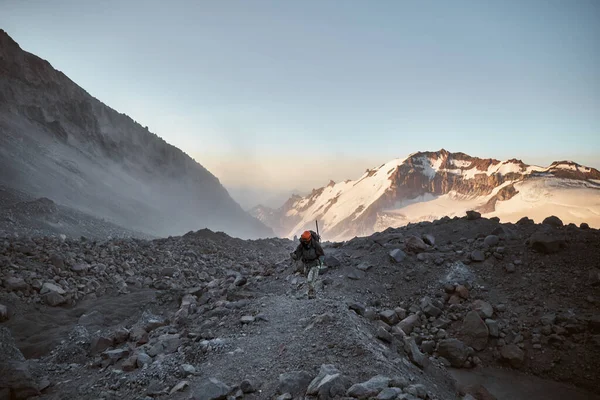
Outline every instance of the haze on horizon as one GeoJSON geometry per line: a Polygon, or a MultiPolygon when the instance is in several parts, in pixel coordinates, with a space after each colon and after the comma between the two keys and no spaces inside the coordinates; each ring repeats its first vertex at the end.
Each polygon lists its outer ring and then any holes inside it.
{"type": "Polygon", "coordinates": [[[218,177],[239,202],[255,202],[260,197],[286,196],[291,190],[307,191],[333,180],[354,179],[366,169],[419,150],[447,150],[500,159],[519,158],[530,164],[546,165],[555,160],[569,159],[600,169],[600,2],[582,0],[570,3],[556,0],[507,1],[489,5],[474,1],[377,2],[339,1],[298,2],[258,1],[198,2],[187,0],[168,2],[134,0],[93,2],[29,0],[0,3],[0,24],[25,50],[42,57],[104,103],[128,115],[196,159],[218,177]]]}

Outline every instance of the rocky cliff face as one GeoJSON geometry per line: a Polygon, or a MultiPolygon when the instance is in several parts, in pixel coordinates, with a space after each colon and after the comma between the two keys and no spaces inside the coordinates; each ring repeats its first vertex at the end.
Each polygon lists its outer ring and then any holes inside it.
{"type": "MultiPolygon", "coordinates": [[[[339,183],[330,182],[327,186],[313,190],[311,194],[303,198],[292,198],[278,210],[261,207],[254,209],[252,213],[280,234],[290,237],[314,225],[314,220],[321,221],[325,236],[334,239],[347,239],[357,235],[368,235],[379,229],[399,224],[398,219],[391,217],[390,211],[402,210],[407,204],[448,196],[459,200],[478,200],[471,203],[483,213],[495,212],[497,203],[507,201],[519,193],[513,184],[529,179],[570,180],[599,189],[600,171],[569,161],[557,161],[546,167],[530,166],[517,159],[503,161],[473,157],[463,153],[452,153],[443,149],[435,152],[417,152],[402,160],[393,160],[376,168],[367,170],[359,180],[339,183]],[[386,227],[380,224],[387,219],[391,222],[386,227]]],[[[600,197],[600,190],[594,190],[595,195],[600,197]]],[[[431,219],[443,215],[431,215],[431,219]]]]}
{"type": "Polygon", "coordinates": [[[93,97],[46,61],[24,51],[5,32],[0,30],[0,183],[37,196],[50,197],[58,203],[67,205],[131,228],[159,235],[170,235],[206,227],[246,238],[273,235],[272,230],[243,211],[213,175],[181,150],[169,144],[127,116],[112,109],[93,97]]]}

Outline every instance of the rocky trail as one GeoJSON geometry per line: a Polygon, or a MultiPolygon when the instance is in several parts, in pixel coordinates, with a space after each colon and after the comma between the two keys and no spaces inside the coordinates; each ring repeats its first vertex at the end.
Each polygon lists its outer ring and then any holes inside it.
{"type": "Polygon", "coordinates": [[[317,299],[307,299],[305,281],[288,258],[295,243],[282,239],[244,241],[207,230],[156,240],[125,238],[75,240],[58,236],[18,236],[7,230],[0,237],[0,351],[0,399],[295,399],[299,398],[330,399],[490,399],[547,398],[560,392],[571,398],[599,398],[600,364],[600,230],[564,225],[555,217],[538,224],[526,219],[507,225],[470,211],[466,217],[415,224],[340,243],[324,242],[326,268],[320,276],[317,299]]]}

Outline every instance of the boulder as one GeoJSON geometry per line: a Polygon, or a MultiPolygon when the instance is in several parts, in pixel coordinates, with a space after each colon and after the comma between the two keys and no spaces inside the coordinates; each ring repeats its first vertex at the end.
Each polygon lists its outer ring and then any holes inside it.
{"type": "Polygon", "coordinates": [[[429,234],[423,234],[422,237],[423,242],[430,246],[434,246],[435,244],[435,238],[433,235],[429,234]]]}
{"type": "Polygon", "coordinates": [[[484,240],[484,244],[488,247],[494,247],[498,245],[500,241],[500,239],[498,236],[494,235],[487,235],[484,240]]]}
{"type": "Polygon", "coordinates": [[[42,285],[41,291],[40,289],[40,294],[43,295],[47,293],[56,293],[62,295],[66,293],[64,289],[58,285],[57,285],[53,283],[47,282],[42,285]]]}
{"type": "Polygon", "coordinates": [[[499,326],[497,321],[490,319],[486,319],[485,322],[488,328],[490,336],[495,338],[499,337],[499,326]]]}
{"type": "Polygon", "coordinates": [[[520,225],[534,225],[535,223],[533,220],[527,217],[523,217],[515,224],[520,225]]]}
{"type": "Polygon", "coordinates": [[[303,395],[306,391],[308,386],[311,382],[311,376],[308,372],[302,371],[292,371],[294,372],[289,372],[279,375],[279,392],[283,394],[288,393],[294,396],[298,396],[303,395]]]}
{"type": "Polygon", "coordinates": [[[5,278],[4,284],[5,288],[9,291],[23,291],[28,290],[29,286],[22,278],[14,277],[10,277],[6,279],[5,278]]]}
{"type": "Polygon", "coordinates": [[[450,362],[453,367],[462,367],[466,361],[468,357],[469,353],[468,347],[461,341],[457,339],[443,339],[438,344],[438,354],[442,357],[446,358],[450,362]]]}
{"type": "Polygon", "coordinates": [[[555,227],[562,227],[563,225],[563,223],[558,217],[554,216],[549,216],[543,220],[542,224],[547,225],[549,225],[555,227]]]}
{"type": "Polygon", "coordinates": [[[348,390],[346,394],[347,396],[356,398],[361,399],[368,399],[376,396],[382,391],[388,387],[390,382],[390,378],[384,376],[378,375],[365,382],[356,384],[351,386],[348,390]]]}
{"type": "Polygon", "coordinates": [[[56,292],[49,292],[45,294],[42,297],[45,303],[53,307],[56,306],[66,303],[66,299],[63,296],[56,292]]]}
{"type": "Polygon", "coordinates": [[[488,341],[489,331],[486,323],[482,320],[477,311],[470,311],[464,319],[461,329],[461,335],[464,342],[468,345],[479,351],[485,349],[488,341]]]}
{"type": "Polygon", "coordinates": [[[472,309],[478,312],[482,319],[483,318],[491,318],[493,315],[493,307],[488,303],[482,300],[475,300],[472,305],[472,309]]]}
{"type": "Polygon", "coordinates": [[[442,304],[434,304],[430,297],[424,297],[421,301],[420,306],[421,310],[429,317],[438,317],[442,312],[441,308],[442,304]]]}
{"type": "Polygon", "coordinates": [[[467,220],[476,220],[481,218],[481,214],[480,213],[476,211],[470,210],[471,211],[466,211],[466,214],[467,220]]]}
{"type": "Polygon", "coordinates": [[[502,360],[508,362],[512,367],[516,368],[521,367],[523,363],[525,358],[525,353],[517,345],[513,344],[509,344],[502,347],[500,351],[500,355],[502,360]]]}
{"type": "Polygon", "coordinates": [[[404,349],[408,356],[411,361],[416,365],[421,368],[425,367],[428,360],[428,357],[423,354],[416,343],[415,338],[406,336],[404,339],[404,349]]]}
{"type": "Polygon", "coordinates": [[[351,383],[348,378],[344,377],[335,366],[328,364],[323,364],[320,369],[319,374],[311,382],[306,391],[306,395],[316,396],[320,399],[336,398],[345,394],[346,390],[350,387],[351,383]]]}
{"type": "Polygon", "coordinates": [[[256,392],[258,388],[258,384],[257,383],[254,379],[250,378],[246,378],[241,382],[240,387],[242,393],[247,394],[256,392]]]}
{"type": "Polygon", "coordinates": [[[193,391],[191,398],[193,400],[223,400],[227,399],[227,395],[233,390],[229,386],[222,382],[214,378],[208,378],[200,383],[193,391]]]}
{"type": "Polygon", "coordinates": [[[393,249],[389,254],[392,261],[397,263],[401,262],[405,259],[406,255],[401,249],[393,249]]]}
{"type": "Polygon", "coordinates": [[[40,394],[37,383],[33,377],[22,353],[16,346],[15,342],[9,330],[5,327],[0,327],[0,394],[4,393],[7,399],[26,399],[40,394]]]}
{"type": "Polygon", "coordinates": [[[407,251],[418,254],[427,250],[429,246],[420,238],[416,236],[409,236],[405,241],[405,247],[407,251]]]}
{"type": "Polygon", "coordinates": [[[398,396],[402,394],[402,389],[395,387],[389,387],[384,389],[380,392],[376,398],[376,400],[394,400],[398,398],[398,396]]]}
{"type": "Polygon", "coordinates": [[[393,310],[388,309],[380,312],[379,315],[381,319],[382,320],[388,324],[392,326],[397,324],[400,320],[396,312],[393,310]]]}
{"type": "Polygon", "coordinates": [[[405,334],[410,335],[414,329],[414,328],[420,324],[420,319],[416,314],[412,314],[398,323],[398,326],[405,334]]]}
{"type": "Polygon", "coordinates": [[[75,272],[81,273],[86,272],[90,269],[90,265],[86,263],[77,263],[79,264],[75,264],[71,269],[74,273],[75,272]]]}
{"type": "Polygon", "coordinates": [[[535,232],[529,239],[529,246],[534,250],[540,253],[547,254],[557,253],[566,246],[566,241],[562,238],[557,237],[541,232],[535,232]]]}
{"type": "Polygon", "coordinates": [[[328,267],[334,267],[332,268],[338,267],[342,264],[341,263],[337,258],[332,255],[326,255],[324,258],[324,264],[328,267]]]}
{"type": "Polygon", "coordinates": [[[377,331],[376,336],[379,339],[383,341],[388,343],[392,343],[393,341],[393,335],[389,332],[383,327],[380,326],[377,331]]]}
{"type": "Polygon", "coordinates": [[[580,229],[582,229],[586,230],[590,228],[588,223],[584,223],[586,222],[580,224],[580,229]]]}

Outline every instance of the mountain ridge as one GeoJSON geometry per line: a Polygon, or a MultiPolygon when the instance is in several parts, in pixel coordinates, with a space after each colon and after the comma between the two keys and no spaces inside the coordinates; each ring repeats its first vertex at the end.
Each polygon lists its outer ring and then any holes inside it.
{"type": "Polygon", "coordinates": [[[1,138],[0,161],[2,183],[36,196],[51,198],[57,202],[138,230],[161,236],[176,234],[205,227],[246,238],[273,236],[272,230],[242,210],[215,176],[184,152],[166,141],[126,115],[118,112],[98,100],[45,60],[25,51],[4,31],[0,30],[0,129],[3,133],[1,138]]]}
{"type": "Polygon", "coordinates": [[[437,197],[450,196],[460,200],[481,198],[480,204],[475,205],[483,212],[494,212],[496,204],[509,200],[519,193],[513,185],[531,179],[562,179],[588,183],[593,188],[600,182],[600,171],[569,161],[556,161],[545,167],[526,164],[521,160],[515,158],[504,161],[488,158],[474,157],[461,152],[452,153],[444,149],[436,151],[425,151],[413,153],[402,159],[394,159],[375,168],[368,168],[360,178],[337,183],[330,181],[328,185],[313,190],[309,195],[299,199],[290,199],[277,210],[259,206],[250,212],[282,236],[290,237],[313,225],[315,220],[319,220],[324,232],[333,239],[347,239],[357,235],[367,235],[390,226],[377,220],[390,216],[387,210],[400,210],[413,200],[429,195],[437,197]]]}

